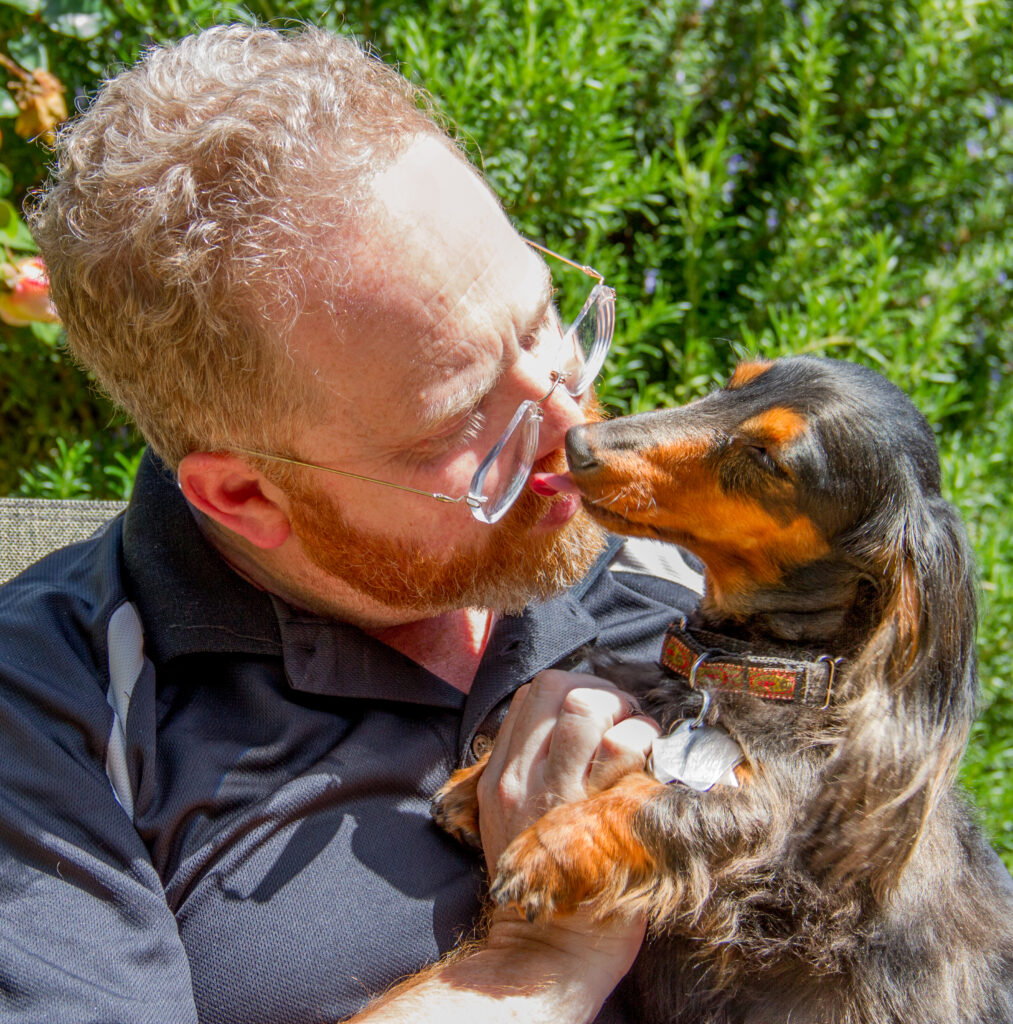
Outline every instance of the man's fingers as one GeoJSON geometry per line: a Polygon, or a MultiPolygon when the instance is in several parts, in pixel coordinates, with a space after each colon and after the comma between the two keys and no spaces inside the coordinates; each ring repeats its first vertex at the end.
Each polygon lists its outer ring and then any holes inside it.
{"type": "Polygon", "coordinates": [[[510,739],[516,730],[516,724],[522,713],[531,688],[531,684],[524,684],[515,693],[502,723],[488,763],[487,770],[498,774],[506,760],[510,746],[510,739]]]}
{"type": "Polygon", "coordinates": [[[569,691],[564,698],[551,738],[544,771],[544,778],[549,797],[561,801],[580,799],[585,797],[589,766],[599,750],[604,736],[620,722],[627,718],[636,711],[635,701],[608,684],[598,687],[582,687],[569,691]]]}
{"type": "Polygon", "coordinates": [[[614,740],[602,740],[610,731],[637,711],[636,702],[607,681],[592,676],[558,670],[545,670],[518,691],[505,718],[487,764],[477,784],[480,830],[488,864],[492,867],[507,844],[526,826],[555,804],[585,798],[594,759],[602,761],[594,780],[615,778],[616,766],[605,766],[619,758],[636,768],[635,759],[629,749],[637,744],[622,730],[614,740]]]}
{"type": "Polygon", "coordinates": [[[602,689],[615,692],[615,688],[608,682],[589,675],[558,670],[547,670],[538,674],[531,682],[518,690],[498,735],[494,751],[499,751],[493,766],[497,768],[520,757],[533,758],[553,731],[564,704],[576,687],[587,689],[602,689]]]}
{"type": "Polygon", "coordinates": [[[662,732],[657,723],[641,714],[621,721],[603,736],[590,767],[586,787],[589,795],[607,788],[629,773],[643,770],[654,739],[662,732]]]}

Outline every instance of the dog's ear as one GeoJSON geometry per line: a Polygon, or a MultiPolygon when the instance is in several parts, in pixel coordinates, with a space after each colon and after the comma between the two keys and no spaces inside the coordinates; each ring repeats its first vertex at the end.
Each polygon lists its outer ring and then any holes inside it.
{"type": "Polygon", "coordinates": [[[976,598],[971,561],[963,527],[954,509],[937,496],[908,502],[904,509],[891,511],[884,535],[892,539],[880,552],[881,618],[871,638],[846,669],[835,751],[827,765],[824,788],[810,809],[804,851],[812,868],[842,887],[866,880],[880,902],[894,888],[932,809],[951,784],[966,743],[973,716],[976,690],[973,644],[976,624],[976,598]]]}

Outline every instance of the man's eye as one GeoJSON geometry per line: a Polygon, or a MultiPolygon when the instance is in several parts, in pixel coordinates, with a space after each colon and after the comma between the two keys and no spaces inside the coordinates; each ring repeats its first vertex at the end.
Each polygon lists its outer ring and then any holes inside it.
{"type": "Polygon", "coordinates": [[[431,463],[448,454],[466,447],[480,435],[485,424],[485,417],[480,411],[476,410],[459,423],[435,436],[424,439],[413,446],[409,454],[409,459],[412,463],[419,464],[431,463]]]}

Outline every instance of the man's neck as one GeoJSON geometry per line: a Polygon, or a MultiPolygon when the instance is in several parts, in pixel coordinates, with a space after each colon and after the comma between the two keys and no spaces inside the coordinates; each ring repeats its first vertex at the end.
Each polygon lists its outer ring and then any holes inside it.
{"type": "Polygon", "coordinates": [[[431,618],[375,630],[365,630],[378,640],[397,650],[465,694],[469,691],[480,663],[495,620],[495,614],[486,609],[462,609],[431,618]]]}

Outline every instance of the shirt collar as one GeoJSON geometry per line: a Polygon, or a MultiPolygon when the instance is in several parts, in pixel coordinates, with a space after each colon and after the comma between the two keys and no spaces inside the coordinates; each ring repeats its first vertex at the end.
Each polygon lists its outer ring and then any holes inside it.
{"type": "Polygon", "coordinates": [[[145,629],[146,651],[157,664],[183,655],[203,653],[240,653],[263,655],[281,654],[281,636],[269,595],[248,582],[231,568],[203,534],[171,471],[149,451],[142,460],[123,526],[124,557],[130,597],[138,606],[145,629]]]}

